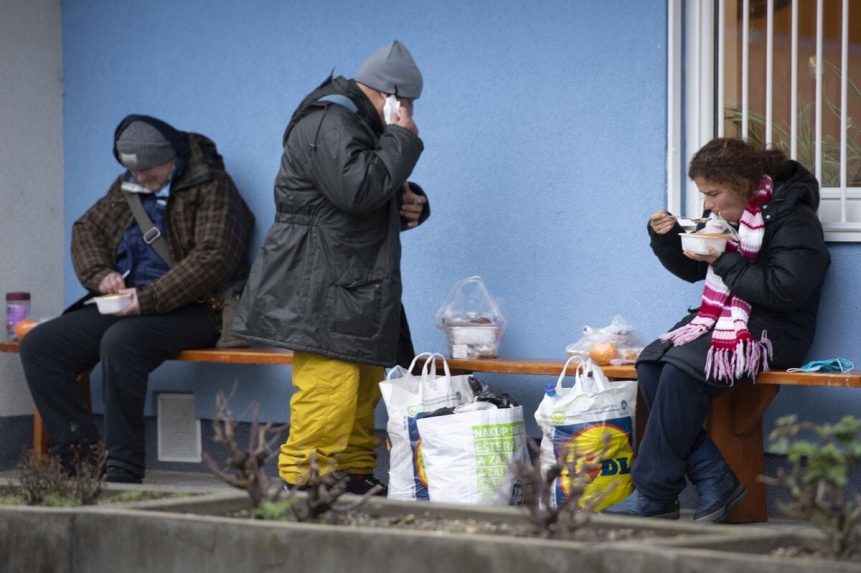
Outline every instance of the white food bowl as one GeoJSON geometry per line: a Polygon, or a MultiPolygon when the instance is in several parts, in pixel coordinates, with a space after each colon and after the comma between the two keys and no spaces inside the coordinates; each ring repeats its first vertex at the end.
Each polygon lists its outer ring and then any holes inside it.
{"type": "Polygon", "coordinates": [[[709,247],[713,248],[717,253],[721,253],[725,252],[727,240],[731,238],[731,235],[724,233],[680,233],[683,251],[690,252],[701,255],[710,255],[709,247]]]}
{"type": "Polygon", "coordinates": [[[132,301],[131,295],[125,294],[123,295],[115,294],[93,297],[88,303],[94,302],[98,307],[99,312],[102,314],[115,314],[122,311],[130,305],[132,301]]]}

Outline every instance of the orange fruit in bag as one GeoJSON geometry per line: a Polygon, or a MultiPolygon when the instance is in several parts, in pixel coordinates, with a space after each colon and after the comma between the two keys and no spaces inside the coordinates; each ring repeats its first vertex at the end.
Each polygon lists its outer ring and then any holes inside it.
{"type": "Polygon", "coordinates": [[[618,351],[617,347],[613,342],[607,341],[598,341],[591,347],[589,355],[592,361],[601,366],[610,364],[610,361],[618,357],[618,351]]]}

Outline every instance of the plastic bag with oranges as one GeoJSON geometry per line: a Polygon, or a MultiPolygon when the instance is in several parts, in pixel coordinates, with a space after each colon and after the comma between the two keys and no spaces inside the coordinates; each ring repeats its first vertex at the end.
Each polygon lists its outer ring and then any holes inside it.
{"type": "Polygon", "coordinates": [[[610,325],[600,328],[595,328],[589,325],[583,326],[583,335],[580,339],[566,347],[566,352],[569,357],[575,357],[582,362],[589,358],[598,365],[627,364],[636,362],[642,347],[631,325],[627,323],[621,315],[615,315],[610,325]]]}

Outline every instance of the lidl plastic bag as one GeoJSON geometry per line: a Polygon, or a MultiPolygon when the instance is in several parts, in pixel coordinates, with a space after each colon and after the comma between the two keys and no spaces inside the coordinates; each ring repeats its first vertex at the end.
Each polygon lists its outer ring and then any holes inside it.
{"type": "Polygon", "coordinates": [[[417,424],[421,442],[420,446],[431,502],[506,505],[520,503],[522,499],[522,487],[512,474],[515,462],[529,463],[522,406],[498,408],[489,402],[478,401],[456,408],[453,414],[429,417],[418,416],[417,424]]]}
{"type": "Polygon", "coordinates": [[[496,358],[498,346],[505,328],[506,320],[498,302],[489,292],[480,276],[472,276],[457,282],[436,315],[436,325],[446,333],[451,356],[455,358],[496,358]]]}
{"type": "Polygon", "coordinates": [[[584,326],[581,338],[566,347],[567,356],[576,358],[578,362],[592,361],[599,365],[620,364],[628,364],[635,363],[643,347],[635,333],[633,326],[627,323],[621,315],[615,315],[610,325],[599,328],[594,328],[589,325],[584,326]]]}
{"type": "Polygon", "coordinates": [[[586,484],[584,492],[578,502],[581,507],[589,506],[594,511],[599,511],[626,498],[634,490],[630,472],[633,456],[633,438],[637,393],[637,381],[609,381],[598,366],[588,360],[579,366],[573,386],[563,387],[568,365],[577,360],[572,356],[567,362],[554,387],[550,386],[535,412],[535,419],[542,432],[540,455],[541,470],[544,474],[555,464],[562,468],[562,474],[553,482],[554,494],[551,502],[557,506],[570,494],[574,481],[568,470],[571,461],[575,461],[575,472],[580,473],[584,460],[600,462],[600,467],[585,477],[586,484]]]}
{"type": "Polygon", "coordinates": [[[468,375],[451,376],[447,362],[440,354],[422,353],[415,357],[407,371],[401,368],[392,369],[386,379],[379,384],[388,415],[387,432],[390,445],[390,463],[388,493],[388,498],[406,500],[428,500],[427,481],[418,446],[419,433],[416,424],[416,415],[420,412],[428,412],[444,407],[454,407],[473,401],[474,397],[468,375]],[[435,357],[442,358],[445,374],[437,377],[435,357]],[[414,375],[415,366],[424,360],[420,375],[414,375]]]}

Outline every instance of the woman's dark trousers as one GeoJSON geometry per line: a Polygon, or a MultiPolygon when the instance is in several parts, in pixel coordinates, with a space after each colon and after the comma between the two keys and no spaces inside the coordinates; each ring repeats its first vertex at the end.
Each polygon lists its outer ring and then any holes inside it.
{"type": "Polygon", "coordinates": [[[728,388],[709,385],[694,379],[672,364],[653,362],[643,362],[637,365],[637,374],[640,391],[649,409],[649,416],[644,433],[640,440],[637,457],[633,465],[632,472],[635,489],[651,500],[670,503],[686,488],[686,474],[694,484],[714,474],[720,474],[729,470],[716,446],[705,433],[703,427],[712,399],[728,388]]]}

